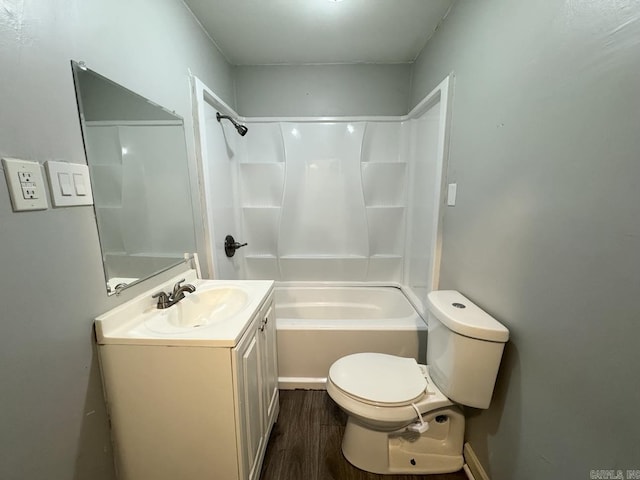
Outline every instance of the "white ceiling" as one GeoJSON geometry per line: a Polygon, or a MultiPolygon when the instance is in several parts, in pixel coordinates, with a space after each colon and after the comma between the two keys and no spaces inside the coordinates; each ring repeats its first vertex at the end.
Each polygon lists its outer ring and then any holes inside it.
{"type": "Polygon", "coordinates": [[[195,0],[184,0],[229,61],[238,65],[341,63],[396,63],[413,62],[433,33],[440,20],[445,16],[454,0],[195,0]]]}

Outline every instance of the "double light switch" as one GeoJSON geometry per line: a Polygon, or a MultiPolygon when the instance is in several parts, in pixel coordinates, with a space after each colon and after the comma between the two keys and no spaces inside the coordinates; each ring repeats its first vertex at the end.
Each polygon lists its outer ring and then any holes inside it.
{"type": "Polygon", "coordinates": [[[87,195],[87,189],[85,183],[85,179],[83,175],[79,173],[57,172],[57,180],[59,184],[59,191],[63,197],[69,197],[74,196],[82,197],[87,195]]]}
{"type": "Polygon", "coordinates": [[[86,165],[80,164],[51,161],[47,161],[45,164],[48,176],[52,199],[54,206],[59,207],[78,205],[93,205],[91,186],[89,176],[89,170],[86,165]]]}

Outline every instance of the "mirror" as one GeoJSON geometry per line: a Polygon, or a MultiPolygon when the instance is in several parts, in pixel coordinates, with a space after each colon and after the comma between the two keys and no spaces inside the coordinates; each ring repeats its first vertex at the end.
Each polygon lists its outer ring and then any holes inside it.
{"type": "Polygon", "coordinates": [[[81,126],[94,197],[94,204],[108,294],[117,293],[128,286],[185,261],[185,252],[195,252],[195,232],[190,190],[184,127],[181,117],[85,67],[83,63],[72,62],[72,67],[81,126]]]}

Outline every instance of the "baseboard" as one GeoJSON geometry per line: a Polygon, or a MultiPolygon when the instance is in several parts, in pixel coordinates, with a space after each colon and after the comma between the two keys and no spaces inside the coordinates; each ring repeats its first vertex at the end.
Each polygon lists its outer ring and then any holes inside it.
{"type": "Polygon", "coordinates": [[[465,463],[463,466],[463,470],[468,480],[476,480],[472,473],[471,472],[467,464],[465,463]]]}
{"type": "Polygon", "coordinates": [[[470,472],[465,471],[467,475],[471,474],[472,479],[479,480],[490,480],[488,475],[482,466],[478,458],[469,443],[464,443],[464,456],[467,467],[470,472]]]}
{"type": "Polygon", "coordinates": [[[296,389],[313,390],[326,390],[326,377],[319,378],[313,377],[279,377],[279,383],[278,388],[281,390],[292,390],[296,389]]]}

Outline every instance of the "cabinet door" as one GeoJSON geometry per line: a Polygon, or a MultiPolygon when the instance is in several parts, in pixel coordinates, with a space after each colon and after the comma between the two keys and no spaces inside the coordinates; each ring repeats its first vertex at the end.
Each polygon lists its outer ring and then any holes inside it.
{"type": "Polygon", "coordinates": [[[265,408],[264,417],[265,432],[273,421],[278,400],[278,380],[277,357],[276,330],[275,313],[272,302],[262,319],[261,341],[262,345],[262,363],[264,367],[263,378],[263,395],[265,408]]]}
{"type": "Polygon", "coordinates": [[[247,341],[239,352],[240,364],[239,373],[242,377],[242,386],[241,391],[243,407],[240,412],[243,429],[242,434],[244,438],[243,447],[248,469],[248,479],[257,479],[260,472],[258,462],[261,453],[264,432],[263,423],[263,407],[262,384],[263,368],[261,364],[262,355],[259,335],[254,334],[247,341]]]}

